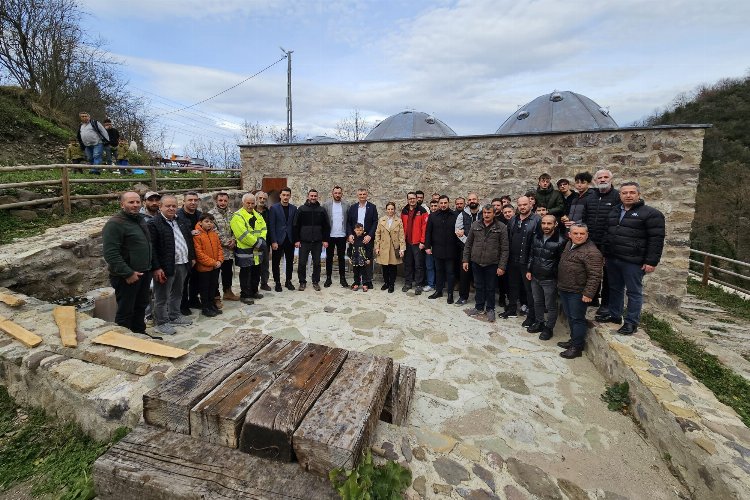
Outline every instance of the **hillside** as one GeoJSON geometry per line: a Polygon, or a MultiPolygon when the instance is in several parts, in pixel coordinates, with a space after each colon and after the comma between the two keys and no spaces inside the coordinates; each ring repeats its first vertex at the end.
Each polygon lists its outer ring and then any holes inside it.
{"type": "Polygon", "coordinates": [[[658,125],[692,123],[710,123],[714,126],[706,131],[696,205],[696,213],[691,236],[691,247],[745,261],[750,261],[750,198],[747,193],[750,179],[750,80],[748,76],[740,79],[727,79],[710,86],[699,87],[691,96],[680,96],[671,108],[646,120],[646,125],[658,125]]]}
{"type": "Polygon", "coordinates": [[[70,138],[74,136],[73,132],[58,126],[48,119],[40,116],[33,111],[33,106],[26,92],[16,87],[0,87],[0,165],[45,164],[63,162],[65,157],[65,149],[70,138]]]}

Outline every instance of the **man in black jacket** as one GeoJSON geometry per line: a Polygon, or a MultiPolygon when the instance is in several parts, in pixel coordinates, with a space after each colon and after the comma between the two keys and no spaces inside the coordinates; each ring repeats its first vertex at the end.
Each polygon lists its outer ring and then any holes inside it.
{"type": "MultiPolygon", "coordinates": [[[[200,308],[201,304],[198,295],[198,284],[197,270],[192,267],[184,281],[181,306],[180,309],[182,314],[187,315],[191,314],[190,306],[200,308]]],[[[203,212],[197,208],[199,204],[199,197],[197,192],[186,192],[183,198],[183,206],[177,212],[176,217],[180,220],[187,220],[193,235],[197,234],[195,227],[203,212]]]]}
{"type": "Polygon", "coordinates": [[[183,285],[195,261],[195,253],[191,231],[192,227],[187,218],[177,216],[177,199],[171,195],[164,195],[161,200],[160,214],[151,219],[148,226],[153,244],[154,307],[153,314],[156,333],[164,335],[171,335],[175,333],[174,326],[184,326],[192,324],[192,321],[181,314],[181,305],[183,285]]]}
{"type": "MultiPolygon", "coordinates": [[[[525,290],[527,303],[532,301],[532,294],[530,282],[525,277],[533,238],[536,233],[540,219],[538,215],[531,212],[531,202],[527,196],[521,196],[517,201],[518,215],[513,216],[508,222],[509,240],[508,283],[508,303],[501,317],[505,319],[517,317],[517,304],[520,298],[521,288],[525,290]]],[[[526,327],[532,326],[534,315],[530,313],[522,325],[526,327]]]]}
{"type": "Polygon", "coordinates": [[[530,333],[540,333],[539,340],[548,340],[552,337],[557,317],[557,271],[559,261],[565,242],[557,229],[558,225],[554,215],[548,214],[543,217],[540,224],[542,233],[537,233],[533,239],[526,278],[530,281],[533,299],[533,313],[529,311],[529,317],[534,317],[536,321],[526,330],[530,333]],[[545,309],[547,313],[547,318],[545,322],[545,309]]]}
{"type": "Polygon", "coordinates": [[[605,316],[596,316],[597,321],[606,321],[620,324],[624,307],[624,297],[626,292],[628,297],[627,312],[623,326],[617,332],[629,336],[636,331],[639,324],[643,300],[643,276],[654,271],[660,260],[663,250],[665,235],[665,216],[658,210],[645,204],[640,197],[640,186],[635,182],[626,182],[620,186],[620,199],[622,203],[611,210],[608,219],[608,231],[605,238],[605,267],[609,276],[609,314],[605,316]]]}
{"type": "MultiPolygon", "coordinates": [[[[594,175],[594,192],[586,198],[584,206],[584,215],[583,220],[589,231],[589,238],[603,254],[604,236],[607,232],[609,212],[619,203],[619,191],[613,187],[612,180],[613,176],[611,171],[603,169],[597,171],[594,175]]],[[[608,274],[605,267],[602,280],[600,304],[596,304],[599,293],[589,305],[600,305],[596,314],[602,316],[608,315],[609,290],[608,283],[608,274]]]]}
{"type": "MultiPolygon", "coordinates": [[[[346,221],[346,227],[349,243],[353,245],[354,239],[354,226],[358,223],[363,224],[364,230],[364,242],[366,246],[368,254],[372,255],[373,251],[375,232],[377,228],[378,220],[378,214],[376,206],[368,201],[368,190],[360,187],[357,192],[358,203],[350,206],[347,212],[346,221]]],[[[373,267],[375,263],[373,258],[372,264],[365,267],[364,285],[371,289],[373,288],[372,278],[373,274],[373,267]]]]}
{"type": "Polygon", "coordinates": [[[322,248],[327,248],[330,231],[329,219],[325,210],[318,201],[318,191],[312,188],[308,193],[307,201],[296,211],[293,223],[293,236],[295,243],[295,247],[299,248],[298,272],[299,290],[304,291],[306,287],[306,271],[309,254],[312,253],[312,283],[315,290],[320,291],[320,270],[322,248]]]}
{"type": "Polygon", "coordinates": [[[425,241],[426,253],[433,256],[436,274],[435,289],[434,293],[427,298],[436,299],[443,296],[443,288],[447,285],[447,304],[454,303],[453,289],[454,283],[454,261],[457,256],[457,247],[455,243],[455,225],[456,215],[449,207],[449,196],[441,195],[438,199],[438,210],[430,215],[427,222],[425,241]]]}

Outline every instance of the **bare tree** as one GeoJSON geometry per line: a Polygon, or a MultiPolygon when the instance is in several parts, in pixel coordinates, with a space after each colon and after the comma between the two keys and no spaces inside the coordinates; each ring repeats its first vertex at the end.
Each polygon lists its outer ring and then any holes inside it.
{"type": "Polygon", "coordinates": [[[242,125],[242,134],[240,139],[247,144],[260,144],[264,142],[266,135],[266,129],[258,122],[252,123],[245,119],[242,125]]]}
{"type": "Polygon", "coordinates": [[[341,139],[349,141],[358,141],[364,139],[373,128],[374,124],[363,117],[359,109],[355,109],[351,111],[349,116],[336,123],[336,136],[341,139]]]}
{"type": "MultiPolygon", "coordinates": [[[[282,144],[287,143],[287,131],[285,127],[275,126],[272,125],[268,127],[268,135],[271,141],[278,144],[282,144]]],[[[299,142],[299,140],[296,133],[292,132],[291,143],[299,142]]]]}

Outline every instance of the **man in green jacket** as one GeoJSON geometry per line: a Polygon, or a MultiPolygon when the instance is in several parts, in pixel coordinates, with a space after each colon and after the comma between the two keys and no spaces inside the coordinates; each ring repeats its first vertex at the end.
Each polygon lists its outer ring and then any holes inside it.
{"type": "Polygon", "coordinates": [[[123,193],[120,197],[121,211],[115,215],[105,224],[102,235],[103,239],[103,254],[108,266],[111,284],[115,291],[117,306],[115,322],[135,333],[145,333],[145,311],[150,299],[152,249],[149,235],[143,215],[139,213],[141,206],[140,194],[131,191],[123,193]]]}
{"type": "Polygon", "coordinates": [[[538,180],[538,187],[536,191],[535,198],[537,207],[542,206],[547,208],[547,213],[554,215],[559,220],[563,214],[564,210],[564,201],[560,192],[554,189],[551,183],[551,176],[547,173],[543,173],[538,180]]]}
{"type": "Polygon", "coordinates": [[[230,226],[236,242],[235,251],[235,265],[240,268],[240,301],[246,304],[253,304],[255,299],[263,298],[258,292],[261,275],[261,259],[266,246],[267,227],[264,219],[255,209],[256,198],[252,193],[246,193],[242,198],[243,207],[234,213],[230,222],[230,226]]]}

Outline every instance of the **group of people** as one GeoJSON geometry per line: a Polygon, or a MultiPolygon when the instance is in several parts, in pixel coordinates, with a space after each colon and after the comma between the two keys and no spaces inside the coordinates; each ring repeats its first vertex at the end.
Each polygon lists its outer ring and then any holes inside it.
{"type": "Polygon", "coordinates": [[[70,164],[78,164],[87,163],[93,166],[90,173],[97,174],[101,173],[100,169],[96,168],[96,165],[106,165],[127,164],[125,160],[130,150],[138,147],[134,144],[128,145],[127,141],[121,137],[120,132],[114,127],[111,119],[107,118],[101,123],[91,117],[88,112],[83,111],[79,113],[80,124],[75,138],[71,139],[66,151],[66,162],[70,164]]]}
{"type": "Polygon", "coordinates": [[[496,198],[482,206],[477,192],[455,198],[452,208],[448,195],[434,194],[426,205],[423,191],[408,192],[400,212],[394,202],[387,202],[383,216],[368,199],[368,189],[357,189],[357,202],[347,203],[340,186],[334,186],[329,199],[321,203],[318,191],[310,188],[302,205],[293,205],[291,188],[282,188],[278,202],[268,207],[268,195],[262,191],[243,194],[241,209],[231,212],[228,193],[215,194],[215,207],[203,215],[199,209],[197,193],[187,193],[179,211],[175,196],[148,192],[142,202],[135,191],[122,194],[121,211],[104,226],[104,252],[118,304],[116,323],[145,334],[145,316],[151,314],[158,334],[174,334],[174,327],[190,324],[191,307],[198,307],[206,317],[221,314],[222,299],[250,304],[264,296],[259,291],[306,290],[308,283],[308,262],[312,260],[311,285],[316,292],[333,284],[336,259],[340,286],[366,292],[373,288],[374,264],[381,264],[384,291],[395,292],[398,265],[403,264],[403,292],[430,293],[428,299],[446,298],[447,304],[467,305],[473,282],[475,306],[466,313],[494,323],[496,303],[505,307],[500,316],[505,319],[526,315],[522,325],[545,341],[552,338],[560,303],[570,325],[570,339],[559,343],[564,358],[580,357],[585,345],[587,306],[598,306],[594,319],[621,325],[617,333],[629,335],[637,331],[643,299],[642,278],[659,264],[665,237],[664,215],[643,202],[638,182],[624,182],[615,190],[611,171],[604,169],[595,173],[581,172],[574,177],[575,190],[568,179],[557,180],[556,190],[548,173],[539,176],[537,188],[513,200],[509,195],[496,198]],[[232,293],[233,266],[239,267],[240,296],[232,293]],[[347,256],[353,269],[353,283],[347,282],[347,256]],[[295,248],[298,253],[296,287],[293,282],[295,248]],[[153,303],[150,308],[149,286],[153,276],[153,303]],[[285,260],[285,277],[281,277],[281,258],[285,260]],[[322,275],[322,255],[325,255],[325,279],[322,275]],[[625,294],[629,299],[623,323],[625,294]]]}

